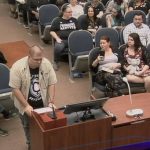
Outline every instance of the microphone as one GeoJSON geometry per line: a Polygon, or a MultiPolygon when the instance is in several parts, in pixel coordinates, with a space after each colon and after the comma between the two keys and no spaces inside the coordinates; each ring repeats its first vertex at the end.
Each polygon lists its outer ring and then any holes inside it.
{"type": "MultiPolygon", "coordinates": [[[[126,115],[129,117],[138,117],[142,115],[143,115],[143,110],[138,108],[136,109],[130,109],[126,111],[126,115]]],[[[131,89],[127,78],[125,77],[123,77],[122,80],[127,84],[129,93],[130,100],[131,106],[133,103],[133,102],[131,94],[131,89]]]]}
{"type": "Polygon", "coordinates": [[[54,106],[53,107],[53,103],[52,105],[51,109],[52,107],[52,112],[49,113],[49,117],[53,119],[57,119],[57,117],[54,106]]]}
{"type": "MultiPolygon", "coordinates": [[[[57,119],[57,117],[53,103],[51,106],[52,110],[53,111],[49,113],[48,116],[53,119],[57,119]]],[[[46,89],[46,83],[44,78],[43,71],[41,71],[41,73],[44,83],[46,89]]],[[[47,94],[48,92],[48,97],[50,98],[48,91],[47,94]]]]}

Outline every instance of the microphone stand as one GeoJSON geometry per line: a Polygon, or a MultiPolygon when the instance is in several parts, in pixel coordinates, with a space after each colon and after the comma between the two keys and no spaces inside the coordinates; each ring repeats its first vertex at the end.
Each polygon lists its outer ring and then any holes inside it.
{"type": "MultiPolygon", "coordinates": [[[[138,117],[142,115],[143,115],[143,110],[139,108],[137,109],[130,109],[126,111],[126,115],[129,117],[138,117]]],[[[130,101],[130,102],[132,106],[133,102],[131,94],[131,89],[128,81],[126,77],[123,77],[123,81],[127,84],[128,88],[130,101]]]]}
{"type": "MultiPolygon", "coordinates": [[[[57,119],[57,117],[53,103],[51,103],[52,105],[51,104],[52,112],[49,113],[48,116],[53,119],[57,119]]],[[[41,73],[45,86],[46,89],[46,84],[43,74],[43,70],[41,73]]],[[[49,99],[50,97],[48,92],[48,94],[49,99]]]]}

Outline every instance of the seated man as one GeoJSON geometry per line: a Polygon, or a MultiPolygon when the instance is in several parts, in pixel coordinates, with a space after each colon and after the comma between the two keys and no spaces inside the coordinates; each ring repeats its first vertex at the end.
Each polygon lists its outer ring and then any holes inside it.
{"type": "Polygon", "coordinates": [[[150,43],[150,29],[147,25],[143,23],[143,17],[141,13],[136,13],[133,19],[133,23],[132,23],[128,25],[124,28],[123,33],[124,42],[127,43],[128,37],[130,33],[138,33],[140,37],[140,39],[143,45],[146,46],[150,43]]]}

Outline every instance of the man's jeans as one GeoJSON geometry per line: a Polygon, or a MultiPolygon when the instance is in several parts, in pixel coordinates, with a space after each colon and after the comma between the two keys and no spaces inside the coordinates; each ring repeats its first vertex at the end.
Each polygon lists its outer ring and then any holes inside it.
{"type": "Polygon", "coordinates": [[[24,113],[24,115],[21,114],[19,115],[23,126],[26,138],[26,144],[30,145],[30,137],[29,124],[29,116],[28,118],[27,114],[24,113]]]}

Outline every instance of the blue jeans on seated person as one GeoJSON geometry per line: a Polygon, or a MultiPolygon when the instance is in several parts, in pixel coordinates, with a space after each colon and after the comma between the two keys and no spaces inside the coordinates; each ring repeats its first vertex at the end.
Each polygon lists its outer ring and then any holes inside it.
{"type": "Polygon", "coordinates": [[[60,60],[61,55],[64,51],[67,47],[68,49],[68,40],[64,40],[60,43],[55,42],[54,53],[54,62],[58,63],[60,60]]]}

